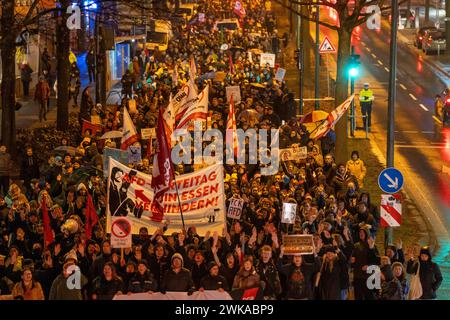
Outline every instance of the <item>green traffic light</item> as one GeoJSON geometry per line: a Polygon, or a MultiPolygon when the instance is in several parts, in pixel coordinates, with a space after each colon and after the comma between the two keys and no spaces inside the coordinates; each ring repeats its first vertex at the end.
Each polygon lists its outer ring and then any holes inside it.
{"type": "Polygon", "coordinates": [[[358,76],[359,72],[358,68],[356,67],[351,67],[348,72],[349,76],[353,78],[358,76]]]}

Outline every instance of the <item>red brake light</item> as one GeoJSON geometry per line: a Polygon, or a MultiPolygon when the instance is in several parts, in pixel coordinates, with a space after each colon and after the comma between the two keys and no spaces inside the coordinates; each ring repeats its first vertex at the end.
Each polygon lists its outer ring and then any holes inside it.
{"type": "Polygon", "coordinates": [[[419,40],[422,40],[424,38],[421,36],[419,36],[419,40]]]}
{"type": "Polygon", "coordinates": [[[450,97],[446,98],[446,103],[449,104],[450,104],[450,97]]]}

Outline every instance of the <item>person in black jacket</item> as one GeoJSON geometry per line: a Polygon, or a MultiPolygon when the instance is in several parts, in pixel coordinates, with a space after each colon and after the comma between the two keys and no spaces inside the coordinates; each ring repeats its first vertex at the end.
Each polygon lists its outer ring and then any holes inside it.
{"type": "Polygon", "coordinates": [[[256,266],[256,270],[260,277],[261,281],[264,281],[265,285],[264,290],[264,300],[275,300],[278,295],[280,295],[282,290],[279,275],[275,264],[272,258],[272,250],[270,246],[264,245],[261,249],[261,260],[259,260],[256,266]]]}
{"type": "Polygon", "coordinates": [[[439,267],[436,263],[432,262],[432,256],[428,246],[425,246],[421,248],[419,257],[417,262],[415,261],[413,253],[411,254],[407,263],[407,273],[412,274],[416,274],[419,267],[419,274],[423,292],[420,298],[422,300],[432,299],[436,299],[437,297],[436,293],[440,286],[442,282],[443,278],[439,267]]]}
{"type": "Polygon", "coordinates": [[[92,300],[112,300],[114,296],[122,294],[123,286],[123,282],[121,278],[116,274],[116,270],[112,262],[107,262],[104,266],[102,275],[98,276],[94,281],[93,285],[93,289],[92,300]]]}
{"type": "Polygon", "coordinates": [[[348,273],[347,259],[344,255],[339,248],[336,248],[331,245],[326,245],[324,248],[324,253],[319,282],[318,286],[319,288],[319,293],[321,300],[341,300],[342,296],[341,293],[342,289],[341,274],[348,273]]]}
{"type": "Polygon", "coordinates": [[[183,292],[187,292],[189,296],[195,291],[195,287],[194,283],[192,279],[191,272],[187,269],[183,267],[183,258],[181,254],[175,253],[171,259],[171,268],[166,271],[163,280],[161,288],[161,293],[165,294],[168,291],[183,292]]]}
{"type": "Polygon", "coordinates": [[[200,287],[200,282],[203,277],[207,275],[208,275],[208,267],[206,261],[205,263],[205,258],[204,253],[200,250],[198,250],[195,254],[194,259],[194,263],[191,268],[192,279],[193,279],[195,286],[198,290],[200,287]]]}
{"type": "Polygon", "coordinates": [[[227,281],[224,276],[220,275],[219,274],[219,266],[213,261],[212,261],[208,264],[209,274],[203,277],[200,282],[200,286],[199,291],[210,290],[217,290],[221,292],[227,290],[228,286],[228,285],[227,281]]]}
{"type": "Polygon", "coordinates": [[[90,94],[90,86],[87,86],[82,92],[80,109],[79,116],[78,114],[79,118],[80,127],[84,126],[83,125],[83,120],[90,122],[91,120],[91,114],[92,110],[94,107],[94,102],[90,94]]]}
{"type": "Polygon", "coordinates": [[[352,259],[352,264],[354,275],[354,290],[355,300],[374,300],[375,296],[374,291],[369,289],[367,286],[367,280],[369,276],[367,270],[370,265],[380,265],[380,259],[377,247],[375,245],[375,240],[371,237],[369,237],[369,226],[365,225],[360,227],[359,234],[360,241],[355,244],[352,259]]]}
{"type": "Polygon", "coordinates": [[[32,190],[32,188],[30,184],[32,179],[39,179],[40,177],[39,164],[37,159],[34,155],[33,153],[33,149],[29,146],[26,150],[26,155],[23,159],[21,163],[21,177],[24,181],[25,188],[27,189],[27,193],[30,194],[32,190]]]}
{"type": "Polygon", "coordinates": [[[149,292],[151,293],[157,291],[157,283],[152,273],[149,271],[147,261],[143,259],[138,262],[138,270],[134,276],[130,279],[128,287],[128,293],[138,293],[149,292]]]}

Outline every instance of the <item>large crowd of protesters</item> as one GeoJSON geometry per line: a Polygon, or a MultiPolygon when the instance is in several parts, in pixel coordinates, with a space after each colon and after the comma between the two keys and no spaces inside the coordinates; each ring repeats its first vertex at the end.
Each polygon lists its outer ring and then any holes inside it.
{"type": "MultiPolygon", "coordinates": [[[[283,161],[278,173],[272,176],[261,175],[259,164],[225,165],[224,185],[227,199],[240,197],[245,202],[240,220],[227,219],[227,226],[220,235],[216,231],[199,237],[194,226],[170,235],[159,229],[151,235],[145,227],[133,239],[133,247],[122,250],[112,248],[106,230],[106,178],[103,174],[103,147],[119,147],[120,139],[101,140],[87,131],[52,141],[52,147],[65,146],[68,153],[47,152],[43,155],[36,146],[37,141],[28,139],[23,146],[19,181],[10,181],[11,159],[5,147],[0,147],[0,169],[2,197],[0,201],[0,299],[42,300],[47,299],[111,299],[116,295],[133,293],[178,291],[190,293],[206,290],[231,291],[259,287],[264,299],[314,300],[345,300],[351,298],[365,300],[400,300],[409,298],[410,278],[418,273],[422,289],[421,299],[435,299],[442,277],[428,247],[403,249],[401,241],[379,249],[374,242],[381,229],[379,209],[364,189],[366,168],[357,151],[353,152],[347,163],[334,163],[334,131],[319,140],[310,140],[307,128],[297,122],[294,95],[284,83],[275,80],[275,68],[260,67],[258,51],[279,54],[286,42],[278,35],[270,1],[241,1],[247,8],[240,32],[211,32],[216,19],[236,17],[229,2],[200,2],[198,12],[205,13],[206,20],[203,24],[173,25],[174,33],[166,52],[141,50],[137,52],[130,68],[122,78],[122,105],[113,110],[95,104],[87,89],[82,91],[78,121],[100,117],[104,132],[121,129],[122,123],[116,112],[127,106],[137,129],[156,127],[159,108],[168,106],[170,94],[175,94],[189,78],[189,63],[193,56],[197,67],[196,83],[199,90],[209,83],[209,109],[212,115],[211,127],[225,131],[229,106],[225,94],[225,86],[240,85],[241,101],[235,105],[238,128],[280,129],[280,148],[307,146],[307,159],[300,161],[283,161]],[[313,234],[314,253],[305,255],[284,255],[283,234],[313,234]],[[87,240],[84,228],[88,193],[92,198],[99,217],[91,238],[87,240]],[[54,243],[44,246],[42,212],[43,201],[48,209],[51,227],[55,235],[54,243]],[[282,202],[298,203],[295,224],[288,225],[281,222],[282,202]],[[375,289],[367,285],[368,266],[377,265],[381,271],[381,286],[375,289]],[[68,288],[67,281],[75,264],[81,271],[81,288],[68,288]],[[225,73],[225,78],[218,81],[207,75],[225,73]],[[137,102],[135,108],[130,107],[130,98],[137,102]],[[174,67],[179,72],[176,80],[173,76],[174,67]],[[228,44],[228,50],[220,50],[224,43],[228,44]]],[[[148,141],[141,141],[143,160],[133,168],[151,174],[152,155],[147,149],[148,141]]],[[[176,167],[177,174],[192,172],[195,165],[181,165],[176,167]]]]}

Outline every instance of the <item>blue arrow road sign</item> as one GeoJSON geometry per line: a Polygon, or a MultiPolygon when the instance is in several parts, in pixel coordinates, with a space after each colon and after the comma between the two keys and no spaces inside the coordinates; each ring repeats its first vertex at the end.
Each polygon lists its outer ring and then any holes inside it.
{"type": "Polygon", "coordinates": [[[378,183],[381,190],[386,193],[392,194],[397,192],[402,189],[404,181],[403,175],[402,174],[399,170],[392,167],[391,168],[387,168],[383,170],[380,174],[378,178],[378,183]]]}

